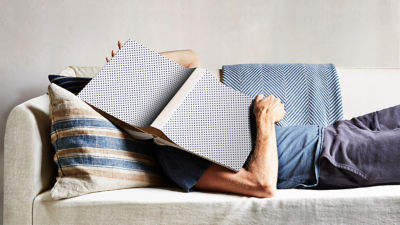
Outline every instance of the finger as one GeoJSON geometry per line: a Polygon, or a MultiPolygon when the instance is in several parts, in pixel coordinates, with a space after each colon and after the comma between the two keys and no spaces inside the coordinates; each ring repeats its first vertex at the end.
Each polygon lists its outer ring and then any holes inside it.
{"type": "Polygon", "coordinates": [[[116,52],[115,52],[113,49],[111,53],[112,57],[114,57],[116,52]]]}
{"type": "Polygon", "coordinates": [[[118,48],[121,49],[122,45],[122,43],[119,39],[118,44],[118,48]]]}
{"type": "Polygon", "coordinates": [[[272,103],[273,101],[273,105],[279,105],[279,99],[277,98],[273,98],[272,103]]]}
{"type": "Polygon", "coordinates": [[[267,100],[273,102],[276,98],[271,94],[265,99],[269,99],[267,100]]]}
{"type": "Polygon", "coordinates": [[[255,100],[258,101],[264,98],[264,95],[263,94],[259,94],[257,95],[255,100]]]}
{"type": "Polygon", "coordinates": [[[106,61],[109,62],[110,60],[110,58],[106,57],[106,61]]]}

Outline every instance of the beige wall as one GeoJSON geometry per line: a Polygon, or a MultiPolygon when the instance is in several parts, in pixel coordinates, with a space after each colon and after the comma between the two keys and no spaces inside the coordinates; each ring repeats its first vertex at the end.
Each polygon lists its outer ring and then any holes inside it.
{"type": "MultiPolygon", "coordinates": [[[[158,51],[174,49],[192,48],[200,53],[205,68],[219,67],[224,64],[266,62],[290,62],[323,63],[331,62],[343,67],[400,67],[400,1],[394,0],[308,0],[294,0],[236,1],[188,0],[169,1],[159,0],[133,1],[77,0],[61,1],[39,0],[33,1],[1,0],[0,15],[0,72],[1,78],[0,97],[1,101],[0,120],[0,135],[4,136],[5,121],[10,110],[17,104],[44,93],[48,84],[47,75],[58,72],[68,65],[104,65],[104,57],[108,55],[118,39],[132,38],[158,51]]],[[[3,163],[0,163],[2,180],[3,163]]],[[[1,146],[0,155],[3,159],[3,150],[1,146]]],[[[4,145],[1,137],[0,146],[4,145]]]]}

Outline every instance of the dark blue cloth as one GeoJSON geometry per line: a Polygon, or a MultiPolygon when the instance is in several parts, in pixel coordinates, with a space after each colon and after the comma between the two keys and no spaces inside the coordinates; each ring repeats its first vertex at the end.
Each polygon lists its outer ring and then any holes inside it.
{"type": "Polygon", "coordinates": [[[93,78],[79,77],[73,77],[58,75],[49,75],[48,78],[51,83],[54,83],[67,90],[75,94],[75,95],[79,93],[91,80],[93,78]]]}
{"type": "Polygon", "coordinates": [[[397,106],[385,109],[347,120],[338,121],[325,129],[322,151],[320,159],[320,175],[318,188],[328,189],[329,188],[346,188],[367,186],[383,184],[400,184],[400,105],[397,106]]]}
{"type": "Polygon", "coordinates": [[[160,165],[166,176],[185,191],[189,192],[196,183],[197,183],[201,176],[207,169],[211,164],[211,162],[200,157],[198,157],[190,153],[168,146],[164,146],[154,145],[157,151],[156,156],[160,165]]]}
{"type": "MultiPolygon", "coordinates": [[[[278,188],[311,187],[317,185],[318,179],[318,170],[317,159],[319,158],[323,132],[323,128],[315,125],[303,125],[305,126],[276,127],[277,144],[279,161],[278,178],[278,188]]],[[[163,170],[167,176],[185,191],[190,191],[197,182],[201,176],[211,164],[211,162],[186,152],[167,146],[157,146],[157,157],[163,170]]],[[[243,166],[246,167],[248,162],[243,166]]]]}

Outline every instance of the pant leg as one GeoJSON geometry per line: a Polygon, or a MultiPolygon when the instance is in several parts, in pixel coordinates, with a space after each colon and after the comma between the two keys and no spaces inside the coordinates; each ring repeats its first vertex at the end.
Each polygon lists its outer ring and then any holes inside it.
{"type": "Polygon", "coordinates": [[[377,111],[361,116],[353,118],[352,119],[347,121],[347,122],[352,124],[362,129],[370,130],[374,131],[389,130],[400,128],[400,105],[395,106],[378,111],[377,111]]]}
{"type": "Polygon", "coordinates": [[[319,184],[318,188],[342,188],[357,187],[384,184],[394,184],[400,183],[400,142],[400,105],[348,120],[339,121],[325,129],[322,151],[319,163],[320,169],[319,184]]]}

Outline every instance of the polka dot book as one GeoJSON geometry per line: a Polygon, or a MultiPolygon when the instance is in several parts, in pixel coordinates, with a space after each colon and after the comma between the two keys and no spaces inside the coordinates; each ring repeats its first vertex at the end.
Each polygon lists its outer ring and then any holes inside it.
{"type": "Polygon", "coordinates": [[[152,139],[158,144],[169,145],[191,153],[236,171],[240,170],[247,158],[252,148],[251,111],[252,98],[222,84],[218,79],[205,69],[201,68],[192,69],[186,68],[150,49],[132,40],[128,40],[116,54],[83,89],[77,96],[87,103],[134,128],[130,134],[139,138],[152,139]]]}

